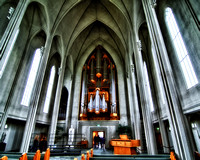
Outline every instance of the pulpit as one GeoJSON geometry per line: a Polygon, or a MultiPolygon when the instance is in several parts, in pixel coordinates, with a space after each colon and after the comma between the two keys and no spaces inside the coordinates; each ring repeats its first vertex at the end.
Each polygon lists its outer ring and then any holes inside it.
{"type": "Polygon", "coordinates": [[[136,151],[136,147],[139,147],[140,145],[140,140],[123,139],[112,139],[111,142],[111,144],[114,148],[114,154],[121,155],[130,155],[137,154],[136,151]]]}

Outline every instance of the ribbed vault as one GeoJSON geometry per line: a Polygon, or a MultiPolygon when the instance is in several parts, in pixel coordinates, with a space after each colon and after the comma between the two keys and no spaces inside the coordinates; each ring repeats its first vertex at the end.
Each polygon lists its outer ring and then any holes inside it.
{"type": "Polygon", "coordinates": [[[117,1],[109,0],[83,0],[72,3],[72,1],[63,1],[62,7],[60,5],[60,10],[57,15],[53,28],[53,33],[54,31],[56,35],[60,35],[62,37],[66,56],[71,55],[73,60],[74,64],[80,59],[81,55],[94,45],[99,45],[106,44],[106,46],[109,46],[110,50],[114,50],[123,62],[127,50],[128,38],[131,31],[131,22],[130,15],[132,11],[131,10],[133,4],[132,0],[127,0],[126,3],[121,0],[117,1]]]}

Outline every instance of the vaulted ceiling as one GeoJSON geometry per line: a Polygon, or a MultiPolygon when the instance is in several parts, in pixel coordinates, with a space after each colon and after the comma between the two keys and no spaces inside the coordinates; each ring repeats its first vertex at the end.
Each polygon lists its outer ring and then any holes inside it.
{"type": "Polygon", "coordinates": [[[72,56],[73,61],[77,61],[80,57],[86,50],[92,46],[102,45],[106,46],[117,53],[119,57],[123,59],[127,50],[127,46],[128,38],[130,34],[132,26],[132,18],[133,0],[76,0],[68,0],[64,1],[58,0],[47,4],[47,9],[49,13],[49,28],[51,28],[55,35],[61,36],[65,47],[65,52],[72,56]]]}

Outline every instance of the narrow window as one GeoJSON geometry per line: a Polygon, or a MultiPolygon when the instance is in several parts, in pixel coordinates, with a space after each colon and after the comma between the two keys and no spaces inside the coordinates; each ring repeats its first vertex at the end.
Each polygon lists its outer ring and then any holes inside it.
{"type": "Polygon", "coordinates": [[[173,41],[174,46],[178,57],[179,62],[181,66],[182,71],[186,81],[187,87],[188,89],[197,84],[198,82],[197,78],[195,73],[191,62],[185,45],[183,41],[182,37],[177,24],[175,18],[171,9],[170,8],[166,8],[165,15],[166,13],[166,20],[167,26],[169,30],[171,37],[173,41]]]}
{"type": "Polygon", "coordinates": [[[147,88],[147,95],[149,98],[150,102],[149,106],[150,104],[150,109],[152,113],[154,110],[154,108],[152,98],[151,90],[149,80],[147,68],[145,61],[144,64],[144,70],[145,84],[147,88]]]}
{"type": "Polygon", "coordinates": [[[44,113],[48,113],[49,109],[50,102],[52,93],[53,86],[55,75],[55,67],[54,65],[51,69],[49,80],[47,91],[46,96],[44,107],[43,111],[44,113]]]}
{"type": "Polygon", "coordinates": [[[7,54],[3,55],[2,54],[2,58],[0,54],[0,60],[3,62],[1,63],[0,64],[0,79],[2,77],[4,70],[7,64],[9,58],[12,50],[14,46],[14,45],[19,33],[19,29],[18,29],[15,34],[10,46],[9,50],[8,50],[7,54]]]}
{"type": "Polygon", "coordinates": [[[41,49],[37,49],[35,52],[31,67],[28,78],[25,89],[24,94],[22,99],[21,104],[25,106],[29,106],[30,101],[32,92],[36,78],[37,73],[39,66],[42,54],[41,53],[41,49]]]}

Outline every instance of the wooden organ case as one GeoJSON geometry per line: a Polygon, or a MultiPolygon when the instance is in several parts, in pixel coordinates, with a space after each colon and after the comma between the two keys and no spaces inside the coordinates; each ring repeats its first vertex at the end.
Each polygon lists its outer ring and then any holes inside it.
{"type": "Polygon", "coordinates": [[[102,46],[97,46],[97,47],[91,54],[87,60],[83,68],[82,76],[81,89],[81,98],[79,113],[79,120],[117,120],[119,119],[118,108],[118,95],[117,82],[116,67],[112,59],[106,51],[102,46]]]}

